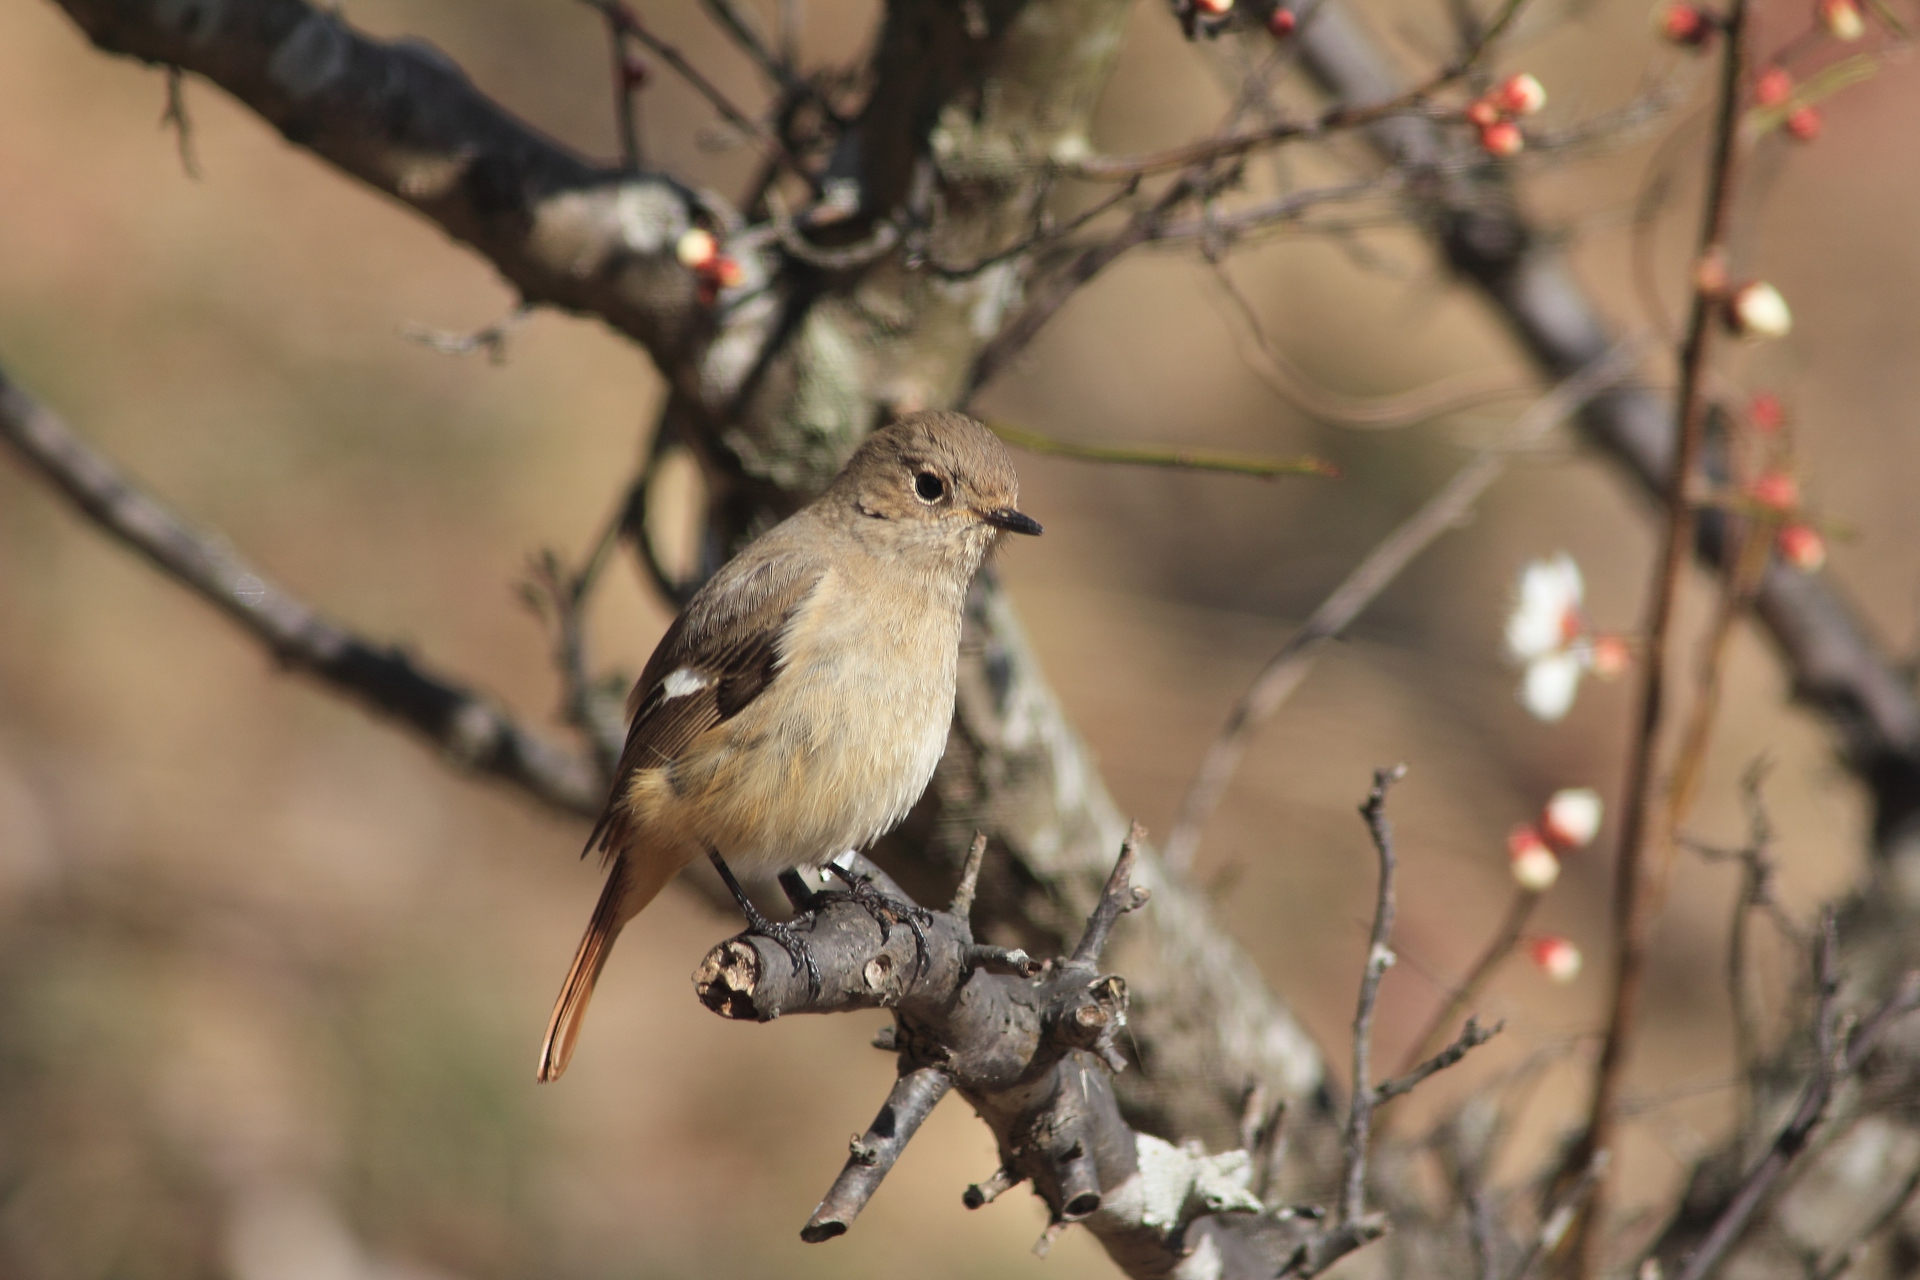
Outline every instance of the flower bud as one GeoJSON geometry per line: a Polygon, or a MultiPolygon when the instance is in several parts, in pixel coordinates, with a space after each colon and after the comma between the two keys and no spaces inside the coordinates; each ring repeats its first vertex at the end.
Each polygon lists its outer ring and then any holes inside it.
{"type": "Polygon", "coordinates": [[[1674,44],[1697,49],[1704,46],[1712,37],[1718,26],[1717,20],[1693,4],[1681,2],[1668,5],[1660,14],[1659,29],[1662,37],[1674,44]]]}
{"type": "Polygon", "coordinates": [[[734,289],[744,282],[745,276],[744,270],[738,261],[730,256],[716,255],[708,266],[706,273],[720,289],[734,289]]]}
{"type": "Polygon", "coordinates": [[[1764,472],[1753,481],[1749,489],[1749,495],[1755,503],[1776,512],[1789,512],[1800,506],[1800,495],[1796,479],[1791,473],[1775,469],[1764,472]]]}
{"type": "Polygon", "coordinates": [[[1499,122],[1501,116],[1499,107],[1491,97],[1482,97],[1469,104],[1464,113],[1468,122],[1482,129],[1488,128],[1499,122]]]}
{"type": "Polygon", "coordinates": [[[1818,138],[1823,128],[1823,119],[1815,107],[1808,105],[1803,105],[1790,112],[1783,122],[1784,130],[1796,140],[1802,142],[1810,142],[1818,138]]]}
{"type": "Polygon", "coordinates": [[[1785,424],[1785,409],[1777,396],[1768,392],[1756,393],[1749,402],[1748,415],[1750,424],[1756,432],[1767,435],[1775,434],[1785,424]]]}
{"type": "Polygon", "coordinates": [[[1601,824],[1604,807],[1599,794],[1591,788],[1568,788],[1556,792],[1549,800],[1543,812],[1540,831],[1551,844],[1563,849],[1584,848],[1592,842],[1601,824]]]}
{"type": "Polygon", "coordinates": [[[1561,984],[1569,983],[1577,977],[1581,969],[1582,959],[1580,952],[1568,939],[1556,936],[1544,936],[1533,941],[1530,947],[1531,960],[1551,981],[1561,984]]]}
{"type": "Polygon", "coordinates": [[[1508,158],[1520,152],[1524,146],[1524,138],[1518,126],[1511,122],[1502,120],[1483,128],[1480,133],[1480,143],[1485,151],[1496,158],[1508,158]]]}
{"type": "Polygon", "coordinates": [[[1845,42],[1856,41],[1865,35],[1865,26],[1862,14],[1854,0],[1819,0],[1816,9],[1818,21],[1835,39],[1845,42]]]}
{"type": "Polygon", "coordinates": [[[1530,74],[1522,73],[1511,76],[1501,83],[1495,94],[1499,106],[1512,115],[1519,116],[1531,115],[1540,110],[1546,103],[1546,93],[1539,80],[1530,74]]]}
{"type": "Polygon", "coordinates": [[[1521,888],[1533,893],[1540,893],[1551,887],[1560,873],[1560,860],[1540,834],[1532,826],[1521,826],[1513,830],[1507,839],[1511,874],[1521,888]]]}
{"type": "Polygon", "coordinates": [[[1194,7],[1197,12],[1208,17],[1222,17],[1233,9],[1234,0],[1194,0],[1194,7]]]}
{"type": "Polygon", "coordinates": [[[714,259],[718,251],[717,243],[713,235],[705,229],[696,227],[684,232],[675,245],[676,257],[682,265],[690,269],[699,270],[708,266],[714,259]]]}
{"type": "Polygon", "coordinates": [[[1797,523],[1784,526],[1776,536],[1776,547],[1783,561],[1804,572],[1815,572],[1823,566],[1826,558],[1826,547],[1824,537],[1812,526],[1797,523]]]}
{"type": "Polygon", "coordinates": [[[1791,96],[1793,89],[1793,80],[1790,74],[1782,67],[1776,65],[1768,67],[1759,74],[1754,82],[1753,101],[1759,107],[1772,107],[1784,102],[1791,96]]]}
{"type": "Polygon", "coordinates": [[[1631,651],[1625,638],[1615,635],[1596,635],[1592,641],[1589,663],[1596,677],[1603,680],[1611,680],[1623,675],[1631,664],[1631,651]]]}
{"type": "Polygon", "coordinates": [[[1297,17],[1293,10],[1277,5],[1267,20],[1266,26],[1269,32],[1275,39],[1284,39],[1292,35],[1297,26],[1297,17]]]}
{"type": "Polygon", "coordinates": [[[1792,317],[1784,298],[1771,284],[1756,280],[1741,286],[1727,300],[1726,321],[1737,336],[1756,339],[1785,337],[1791,330],[1792,317]]]}

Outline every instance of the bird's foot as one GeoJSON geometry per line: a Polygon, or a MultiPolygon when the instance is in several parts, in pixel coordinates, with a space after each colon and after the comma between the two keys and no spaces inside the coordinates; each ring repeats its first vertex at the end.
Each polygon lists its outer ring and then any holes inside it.
{"type": "Polygon", "coordinates": [[[772,921],[763,914],[747,895],[719,853],[709,850],[709,857],[735,901],[747,923],[746,934],[766,937],[786,951],[797,969],[803,968],[806,973],[810,1000],[817,1000],[821,995],[823,984],[822,976],[808,943],[798,932],[785,923],[772,921]]]}
{"type": "Polygon", "coordinates": [[[914,935],[916,943],[915,979],[923,976],[930,957],[930,944],[922,926],[932,923],[932,913],[915,903],[894,897],[877,888],[867,878],[856,875],[836,862],[829,861],[824,868],[847,884],[847,899],[867,912],[881,928],[883,944],[890,939],[892,925],[905,923],[914,935]]]}

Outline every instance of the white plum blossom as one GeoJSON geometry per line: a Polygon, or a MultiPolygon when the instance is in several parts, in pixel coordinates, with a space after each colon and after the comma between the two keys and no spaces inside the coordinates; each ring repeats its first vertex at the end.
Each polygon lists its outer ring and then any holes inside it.
{"type": "Polygon", "coordinates": [[[1541,721],[1554,722],[1564,718],[1572,704],[1581,678],[1591,662],[1592,645],[1586,638],[1582,606],[1584,585],[1579,566],[1564,552],[1550,559],[1530,562],[1522,570],[1514,609],[1508,619],[1505,638],[1508,657],[1525,668],[1519,698],[1528,711],[1541,721]]]}

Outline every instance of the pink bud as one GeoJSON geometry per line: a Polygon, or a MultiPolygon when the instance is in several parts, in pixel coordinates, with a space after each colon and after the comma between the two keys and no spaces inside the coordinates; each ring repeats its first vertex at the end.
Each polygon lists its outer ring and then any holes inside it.
{"type": "Polygon", "coordinates": [[[1865,24],[1861,13],[1854,0],[1819,0],[1816,9],[1819,22],[1835,39],[1845,42],[1858,41],[1865,33],[1865,24]]]}
{"type": "Polygon", "coordinates": [[[1712,37],[1718,25],[1717,21],[1704,11],[1689,3],[1673,3],[1661,13],[1660,32],[1664,38],[1675,44],[1696,48],[1704,46],[1712,37]]]}
{"type": "Polygon", "coordinates": [[[1596,677],[1605,680],[1614,679],[1625,673],[1631,663],[1631,652],[1625,638],[1615,635],[1596,635],[1592,640],[1590,664],[1596,677]]]}
{"type": "Polygon", "coordinates": [[[1756,78],[1753,90],[1753,98],[1756,105],[1763,107],[1775,106],[1787,100],[1793,92],[1793,78],[1783,67],[1775,65],[1765,69],[1756,78]]]}
{"type": "Polygon", "coordinates": [[[716,255],[706,269],[706,273],[720,289],[736,288],[744,282],[745,274],[739,262],[734,258],[723,255],[716,255]]]}
{"type": "Polygon", "coordinates": [[[1539,80],[1530,74],[1522,73],[1508,77],[1495,92],[1499,105],[1510,114],[1518,116],[1530,115],[1540,110],[1546,103],[1546,93],[1539,80]]]}
{"type": "Polygon", "coordinates": [[[1481,129],[1480,142],[1485,151],[1498,158],[1508,158],[1520,152],[1524,146],[1524,138],[1518,126],[1509,121],[1500,121],[1481,129]]]}
{"type": "Polygon", "coordinates": [[[1233,7],[1234,0],[1194,0],[1194,7],[1197,12],[1210,17],[1220,17],[1230,12],[1233,7]]]}
{"type": "Polygon", "coordinates": [[[1560,861],[1539,833],[1532,826],[1522,826],[1514,829],[1507,838],[1511,874],[1518,885],[1529,892],[1540,893],[1551,887],[1560,874],[1560,861]]]}
{"type": "Polygon", "coordinates": [[[1807,524],[1791,524],[1782,528],[1777,535],[1776,546],[1781,558],[1792,566],[1805,572],[1815,572],[1823,566],[1826,558],[1825,540],[1817,530],[1807,524]]]}
{"type": "Polygon", "coordinates": [[[1568,939],[1556,936],[1544,936],[1534,940],[1530,947],[1531,959],[1550,981],[1561,984],[1569,983],[1577,977],[1581,969],[1582,959],[1580,952],[1568,939]]]}
{"type": "Polygon", "coordinates": [[[677,242],[675,247],[676,257],[682,265],[690,269],[699,270],[708,266],[716,256],[719,247],[713,235],[704,229],[695,227],[684,233],[677,242]]]}
{"type": "Polygon", "coordinates": [[[1777,512],[1792,511],[1800,505],[1800,495],[1796,479],[1791,473],[1777,469],[1764,472],[1750,485],[1749,496],[1758,504],[1777,512]]]}
{"type": "Polygon", "coordinates": [[[1276,6],[1267,21],[1267,29],[1275,39],[1285,39],[1293,33],[1297,25],[1297,16],[1291,9],[1276,6]]]}
{"type": "Polygon", "coordinates": [[[1785,417],[1784,407],[1778,397],[1772,393],[1762,392],[1753,396],[1749,404],[1748,413],[1750,423],[1755,431],[1769,435],[1776,432],[1784,425],[1785,417]]]}
{"type": "Polygon", "coordinates": [[[622,55],[620,66],[621,77],[624,88],[630,91],[643,87],[650,78],[650,68],[647,62],[635,53],[628,51],[622,55]]]}
{"type": "Polygon", "coordinates": [[[1590,788],[1566,788],[1555,793],[1545,806],[1540,828],[1546,840],[1562,850],[1584,848],[1592,842],[1601,824],[1604,804],[1597,792],[1590,788]]]}
{"type": "Polygon", "coordinates": [[[1810,142],[1818,138],[1823,128],[1823,120],[1817,109],[1810,105],[1804,105],[1792,111],[1783,122],[1786,132],[1797,141],[1810,142]]]}
{"type": "Polygon", "coordinates": [[[1754,339],[1783,337],[1791,331],[1792,317],[1784,298],[1771,284],[1756,280],[1741,286],[1728,299],[1726,317],[1729,326],[1737,336],[1754,339]]]}
{"type": "Polygon", "coordinates": [[[1471,102],[1464,113],[1468,122],[1482,129],[1489,128],[1500,121],[1500,108],[1491,97],[1484,97],[1471,102]]]}

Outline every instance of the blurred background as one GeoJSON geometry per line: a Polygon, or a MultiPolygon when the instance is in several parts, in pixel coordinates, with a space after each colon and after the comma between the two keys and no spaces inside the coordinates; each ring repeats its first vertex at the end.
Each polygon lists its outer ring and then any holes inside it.
{"type": "MultiPolygon", "coordinates": [[[[1069,1233],[1044,1264],[1027,1253],[1045,1215],[1023,1194],[969,1215],[959,1193],[995,1166],[991,1137],[956,1099],[939,1111],[848,1238],[804,1247],[796,1233],[886,1091],[892,1063],[866,1046],[880,1015],[731,1025],[698,1006],[686,978],[706,948],[738,927],[690,894],[670,894],[621,945],[565,1083],[533,1086],[539,1031],[600,881],[576,825],[451,771],[415,742],[303,683],[10,466],[0,466],[0,1270],[13,1277],[714,1276],[1111,1275],[1085,1234],[1069,1233]]],[[[400,336],[407,324],[468,331],[501,317],[513,299],[478,258],[310,159],[199,81],[186,86],[200,180],[182,173],[158,71],[97,54],[51,3],[0,6],[0,363],[187,518],[212,528],[329,615],[462,675],[558,736],[558,689],[541,629],[513,594],[535,550],[584,551],[644,446],[663,389],[643,355],[595,324],[542,312],[513,334],[505,363],[445,357],[400,336]]],[[[1335,459],[1341,479],[1262,482],[1020,457],[1024,504],[1049,530],[1001,563],[1051,677],[1122,807],[1163,833],[1205,745],[1257,667],[1354,563],[1477,445],[1496,441],[1526,396],[1390,434],[1318,427],[1248,372],[1246,331],[1215,275],[1188,253],[1131,257],[1072,302],[981,408],[1073,440],[1178,442],[1335,459]]],[[[1598,625],[1634,629],[1653,540],[1644,505],[1564,435],[1533,451],[1365,616],[1256,741],[1198,855],[1223,919],[1343,1070],[1375,864],[1354,811],[1373,765],[1403,760],[1400,965],[1384,991],[1379,1052],[1397,1062],[1508,904],[1505,834],[1563,785],[1617,786],[1633,684],[1588,684],[1561,725],[1530,720],[1499,650],[1504,611],[1520,564],[1564,549],[1579,558],[1598,625]]],[[[1827,105],[1826,136],[1762,165],[1740,249],[1793,303],[1793,338],[1722,363],[1732,385],[1778,390],[1795,410],[1811,502],[1858,531],[1829,564],[1899,651],[1920,625],[1918,308],[1916,77],[1898,66],[1827,105]]],[[[1486,310],[1405,231],[1273,238],[1228,262],[1273,340],[1319,384],[1353,396],[1393,393],[1464,373],[1528,382],[1525,364],[1486,310]]],[[[1660,936],[1649,1032],[1636,1063],[1627,1202],[1655,1200],[1727,1123],[1728,1033],[1720,968],[1735,872],[1684,860],[1660,936]]],[[[1759,638],[1741,632],[1696,830],[1729,843],[1742,835],[1736,778],[1765,755],[1787,906],[1801,915],[1854,880],[1865,847],[1861,798],[1759,638]]],[[[615,152],[603,31],[589,9],[563,0],[350,0],[346,16],[370,31],[430,39],[515,112],[589,155],[615,152]]],[[[1540,5],[1503,58],[1548,84],[1550,124],[1617,107],[1682,60],[1654,43],[1644,0],[1540,5]]],[[[1582,274],[1626,327],[1647,327],[1627,280],[1627,222],[1652,150],[1673,129],[1702,131],[1695,100],[1655,128],[1527,179],[1529,210],[1575,242],[1582,274]]],[[[1116,151],[1171,144],[1213,126],[1225,106],[1219,67],[1146,2],[1137,7],[1094,141],[1116,151]]],[[[1532,1051],[1561,1044],[1581,1063],[1605,987],[1600,962],[1563,988],[1516,962],[1489,996],[1510,1034],[1406,1106],[1405,1129],[1532,1051]]],[[[724,191],[738,190],[750,157],[717,147],[708,109],[664,74],[643,98],[651,161],[724,191]]],[[[591,615],[595,658],[634,672],[670,616],[625,561],[591,615]]],[[[1574,857],[1537,921],[1598,960],[1605,927],[1606,857],[1574,857]]],[[[753,74],[691,5],[649,4],[647,18],[727,88],[752,100],[753,74]]],[[[1368,21],[1422,66],[1448,47],[1448,16],[1424,0],[1368,0],[1368,21]]],[[[843,61],[864,49],[875,6],[813,0],[807,53],[843,61]]],[[[1517,1174],[1574,1114],[1581,1073],[1563,1065],[1533,1094],[1517,1174]]],[[[1693,228],[1687,190],[1657,239],[1672,313],[1693,228]]],[[[1684,621],[1696,634],[1711,597],[1695,578],[1684,621]]],[[[1780,3],[1772,41],[1807,19],[1780,3]]]]}

